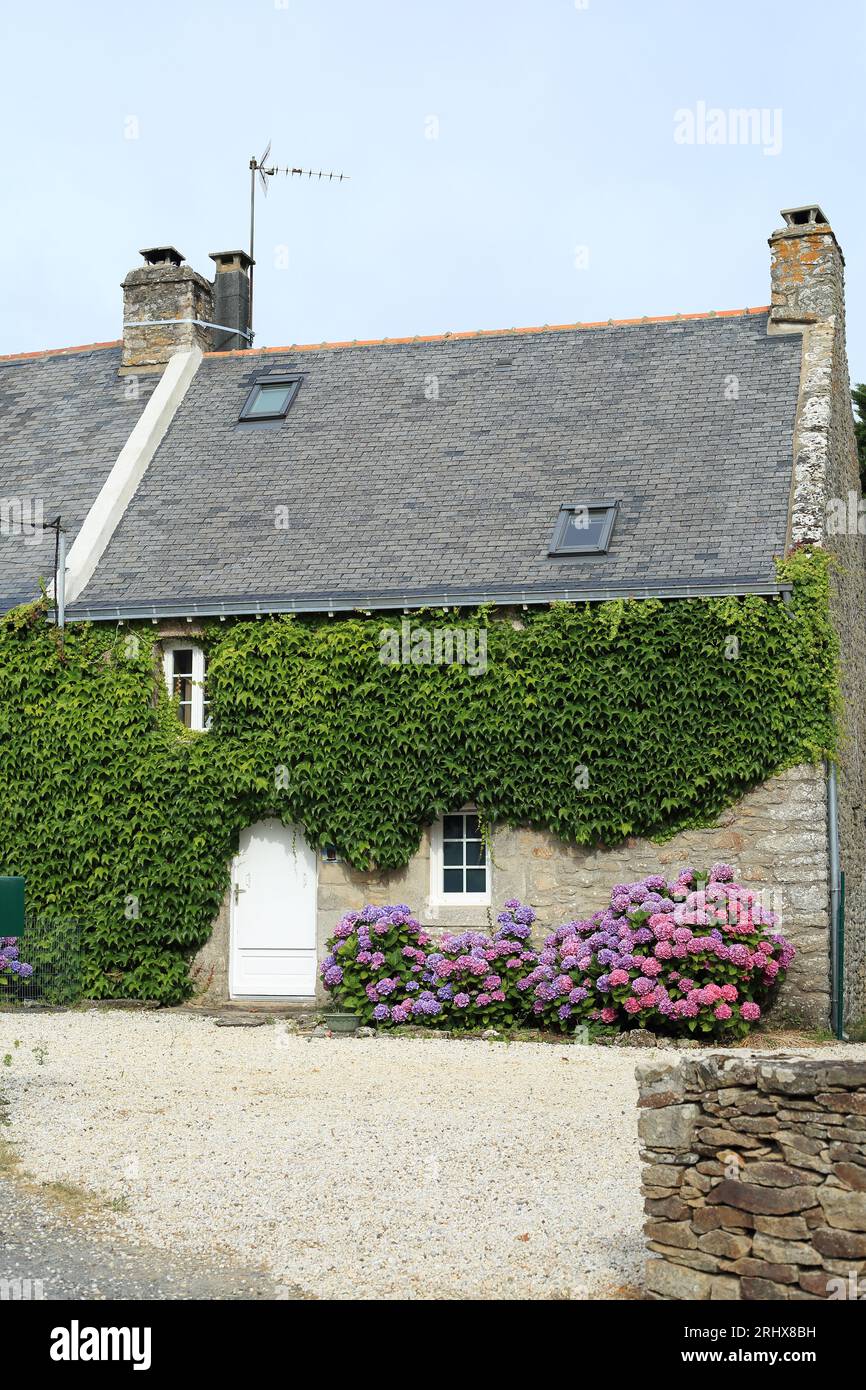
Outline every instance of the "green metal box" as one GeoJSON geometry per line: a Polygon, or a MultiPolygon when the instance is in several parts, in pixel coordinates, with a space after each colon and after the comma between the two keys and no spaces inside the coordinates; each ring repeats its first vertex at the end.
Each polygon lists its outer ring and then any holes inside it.
{"type": "Polygon", "coordinates": [[[23,935],[25,926],[25,881],[23,877],[15,876],[0,876],[0,937],[19,937],[23,935]]]}

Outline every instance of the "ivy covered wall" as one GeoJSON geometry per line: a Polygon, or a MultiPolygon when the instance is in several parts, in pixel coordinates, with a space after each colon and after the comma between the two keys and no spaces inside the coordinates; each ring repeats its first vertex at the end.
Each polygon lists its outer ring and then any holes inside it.
{"type": "Polygon", "coordinates": [[[71,627],[62,642],[40,607],[16,610],[0,623],[0,872],[25,874],[31,906],[82,922],[90,994],[148,998],[174,1003],[186,995],[188,957],[207,937],[228,882],[229,864],[241,826],[274,814],[304,827],[311,844],[333,843],[356,869],[400,867],[417,849],[422,824],[466,801],[476,801],[487,824],[532,825],[579,844],[614,844],[629,835],[664,836],[690,825],[705,824],[749,789],[784,768],[819,759],[834,749],[838,683],[837,646],[829,620],[826,558],[803,550],[779,566],[795,586],[791,604],[760,597],[558,605],[505,618],[489,613],[415,615],[413,624],[486,627],[487,666],[390,664],[380,661],[382,628],[400,625],[401,617],[276,618],[207,627],[213,726],[209,733],[189,733],[178,723],[155,663],[153,628],[71,627]]]}

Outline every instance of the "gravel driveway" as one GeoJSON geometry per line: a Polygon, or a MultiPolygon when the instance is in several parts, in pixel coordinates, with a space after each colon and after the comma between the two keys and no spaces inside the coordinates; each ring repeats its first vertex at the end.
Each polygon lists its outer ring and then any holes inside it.
{"type": "Polygon", "coordinates": [[[0,1279],[20,1282],[25,1296],[55,1301],[158,1300],[268,1300],[275,1297],[273,1285],[263,1272],[228,1266],[204,1269],[194,1256],[175,1253],[117,1233],[104,1213],[77,1211],[55,1193],[35,1192],[19,1180],[0,1176],[0,1279]]]}
{"type": "Polygon", "coordinates": [[[0,1072],[13,1125],[0,1133],[13,1142],[25,1168],[40,1179],[86,1187],[123,1209],[112,1217],[121,1231],[202,1261],[203,1273],[229,1260],[266,1271],[284,1297],[458,1299],[587,1297],[639,1283],[643,1257],[634,1071],[638,1055],[630,1049],[418,1038],[320,1039],[288,1034],[279,1023],[257,1028],[218,1028],[212,1019],[166,1013],[90,1011],[48,1015],[0,1014],[0,1054],[13,1053],[12,1065],[0,1072]]]}

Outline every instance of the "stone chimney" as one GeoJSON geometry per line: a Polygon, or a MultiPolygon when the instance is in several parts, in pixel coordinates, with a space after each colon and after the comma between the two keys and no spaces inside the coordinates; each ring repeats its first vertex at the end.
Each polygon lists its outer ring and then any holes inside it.
{"type": "Polygon", "coordinates": [[[859,489],[845,342],[844,257],[822,208],[815,204],[782,210],[784,225],[768,239],[771,250],[771,304],[769,330],[770,334],[802,334],[803,342],[800,387],[794,429],[794,485],[791,498],[788,545],[811,544],[837,549],[840,539],[827,533],[827,508],[832,499],[846,497],[850,488],[859,489]]]}
{"type": "Polygon", "coordinates": [[[249,348],[249,338],[241,335],[249,332],[250,306],[250,286],[249,273],[252,261],[243,249],[209,254],[216,268],[213,290],[213,317],[215,324],[232,331],[224,332],[217,328],[213,334],[213,351],[225,351],[249,348]]]}
{"type": "Polygon", "coordinates": [[[787,324],[798,326],[820,320],[829,320],[844,309],[844,257],[826,217],[818,205],[813,205],[781,210],[785,225],[773,233],[769,241],[771,252],[771,324],[781,332],[787,324]]]}
{"type": "Polygon", "coordinates": [[[196,346],[203,352],[212,348],[212,331],[203,325],[214,322],[212,284],[183,261],[183,255],[172,246],[142,249],[144,265],[129,272],[122,285],[124,296],[122,373],[160,371],[175,352],[196,346]]]}

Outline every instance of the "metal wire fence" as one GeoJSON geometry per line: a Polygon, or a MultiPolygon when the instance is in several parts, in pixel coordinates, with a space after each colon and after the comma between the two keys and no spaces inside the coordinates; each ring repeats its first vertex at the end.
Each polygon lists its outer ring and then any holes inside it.
{"type": "Polygon", "coordinates": [[[59,919],[32,912],[26,915],[24,933],[20,938],[0,937],[0,1005],[36,1003],[51,1004],[73,1004],[82,996],[81,964],[81,935],[78,922],[70,919],[59,919]]]}

